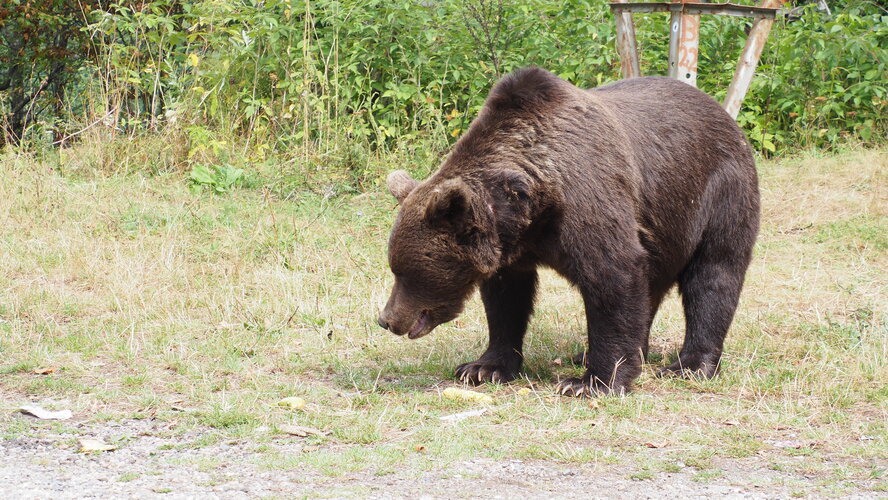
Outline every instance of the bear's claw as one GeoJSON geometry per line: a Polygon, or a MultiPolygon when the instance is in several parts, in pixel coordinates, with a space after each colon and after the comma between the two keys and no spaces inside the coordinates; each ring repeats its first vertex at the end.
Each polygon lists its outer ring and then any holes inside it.
{"type": "Polygon", "coordinates": [[[707,355],[690,355],[680,356],[678,360],[666,367],[660,369],[658,372],[659,377],[668,376],[678,376],[687,379],[710,379],[717,375],[719,371],[720,365],[719,361],[720,355],[707,355]]]}
{"type": "Polygon", "coordinates": [[[611,394],[618,394],[622,395],[627,392],[626,388],[622,386],[613,388],[595,378],[591,384],[580,378],[568,378],[559,382],[556,387],[556,391],[559,395],[575,397],[596,397],[611,394]]]}
{"type": "Polygon", "coordinates": [[[709,367],[705,367],[694,370],[693,369],[670,365],[670,366],[661,368],[655,373],[659,378],[673,376],[689,380],[706,380],[714,377],[718,370],[709,367]]]}
{"type": "Polygon", "coordinates": [[[503,367],[496,365],[487,364],[476,361],[460,365],[456,370],[456,375],[460,381],[475,385],[481,384],[486,382],[499,383],[505,383],[515,379],[515,374],[510,373],[503,367]]]}
{"type": "Polygon", "coordinates": [[[581,397],[591,397],[592,395],[591,391],[588,385],[584,383],[582,379],[576,378],[569,378],[561,381],[559,383],[556,387],[556,392],[562,396],[581,397]]]}

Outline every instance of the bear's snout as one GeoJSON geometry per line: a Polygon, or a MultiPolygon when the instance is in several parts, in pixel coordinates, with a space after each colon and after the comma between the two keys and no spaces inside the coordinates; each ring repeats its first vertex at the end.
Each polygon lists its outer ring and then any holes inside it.
{"type": "Polygon", "coordinates": [[[389,323],[384,319],[382,315],[380,315],[377,320],[378,325],[382,328],[386,330],[389,330],[389,323]]]}
{"type": "Polygon", "coordinates": [[[382,328],[398,336],[405,335],[410,330],[413,320],[409,318],[412,307],[399,292],[399,285],[397,281],[391,295],[386,305],[380,312],[376,323],[382,328]]]}
{"type": "Polygon", "coordinates": [[[377,319],[377,324],[383,329],[400,336],[407,333],[406,329],[400,325],[396,315],[393,314],[388,307],[385,310],[381,311],[377,319]]]}
{"type": "Polygon", "coordinates": [[[382,328],[400,336],[406,335],[412,339],[418,338],[430,332],[438,323],[433,322],[429,310],[424,309],[420,309],[418,313],[411,313],[412,309],[395,308],[389,304],[379,315],[377,319],[377,324],[382,328]]]}

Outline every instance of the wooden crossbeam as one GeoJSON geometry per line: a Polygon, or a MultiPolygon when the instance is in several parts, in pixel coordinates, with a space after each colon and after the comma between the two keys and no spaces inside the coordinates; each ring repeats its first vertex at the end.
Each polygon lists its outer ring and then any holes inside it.
{"type": "Polygon", "coordinates": [[[726,110],[735,119],[748,89],[763,48],[779,8],[787,0],[763,0],[759,6],[747,6],[729,3],[699,3],[688,0],[676,0],[672,2],[646,2],[630,3],[626,0],[618,0],[609,4],[615,15],[617,28],[617,48],[621,58],[621,70],[624,78],[641,76],[640,65],[632,13],[671,12],[669,59],[669,75],[696,87],[699,38],[699,15],[724,15],[754,18],[754,22],[749,34],[723,105],[726,110]]]}

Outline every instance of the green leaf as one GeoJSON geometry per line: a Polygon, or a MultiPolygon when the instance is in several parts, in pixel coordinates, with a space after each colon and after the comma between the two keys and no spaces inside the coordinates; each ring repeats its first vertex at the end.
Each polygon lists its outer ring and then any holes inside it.
{"type": "Polygon", "coordinates": [[[208,166],[199,164],[193,166],[190,174],[190,179],[197,183],[210,185],[214,183],[214,178],[213,174],[208,166]]]}

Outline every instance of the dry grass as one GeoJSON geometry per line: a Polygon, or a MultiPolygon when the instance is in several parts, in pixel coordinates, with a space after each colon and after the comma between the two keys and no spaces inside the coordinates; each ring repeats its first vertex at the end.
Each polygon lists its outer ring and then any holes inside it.
{"type": "Polygon", "coordinates": [[[58,174],[43,163],[20,155],[0,158],[0,353],[0,426],[8,434],[28,431],[8,414],[28,399],[53,401],[88,419],[135,417],[164,419],[179,427],[207,426],[260,441],[271,439],[275,426],[292,420],[331,431],[328,437],[313,438],[319,449],[296,457],[267,456],[261,460],[270,467],[312,467],[331,473],[364,468],[381,473],[396,467],[428,468],[467,456],[511,456],[615,464],[642,476],[669,471],[676,459],[698,468],[702,480],[713,480],[727,461],[756,456],[764,465],[820,476],[833,493],[849,483],[884,489],[888,409],[888,157],[884,152],[860,151],[825,157],[810,155],[761,165],[763,228],[741,306],[728,341],[722,375],[711,382],[653,378],[653,368],[680,346],[683,323],[677,298],[667,301],[652,331],[654,366],[648,368],[631,396],[594,401],[557,398],[551,393],[555,380],[577,369],[558,365],[582,345],[581,301],[566,283],[546,273],[539,306],[528,340],[527,378],[512,385],[482,387],[496,399],[486,416],[457,425],[444,425],[436,417],[472,407],[440,398],[440,390],[451,384],[454,366],[480,353],[487,339],[477,299],[461,319],[416,343],[386,334],[375,326],[375,317],[389,290],[384,245],[395,204],[383,193],[326,199],[312,194],[281,201],[256,188],[219,196],[193,194],[180,176],[58,174]],[[275,407],[275,401],[293,394],[309,400],[306,410],[294,413],[275,407]],[[799,440],[801,450],[774,448],[768,440],[799,440]],[[519,387],[532,387],[530,395],[517,394],[519,387]]]}

